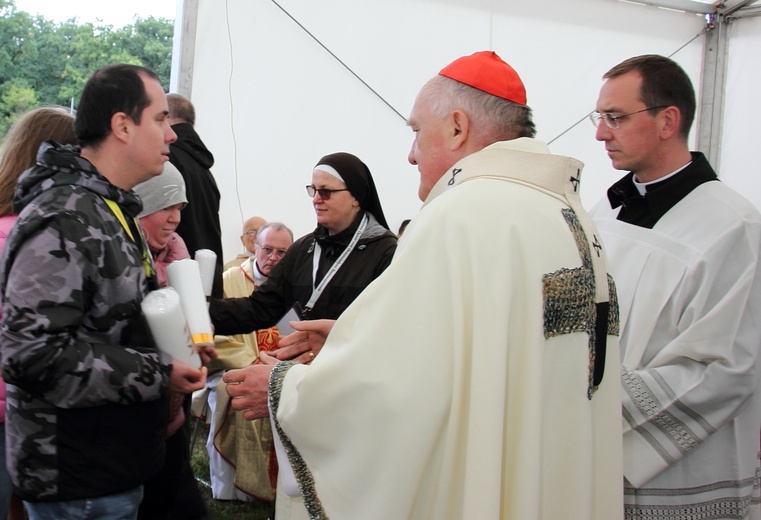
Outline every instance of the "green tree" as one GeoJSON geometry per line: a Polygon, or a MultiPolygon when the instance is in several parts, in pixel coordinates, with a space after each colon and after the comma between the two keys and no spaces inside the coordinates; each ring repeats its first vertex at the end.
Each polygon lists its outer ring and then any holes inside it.
{"type": "Polygon", "coordinates": [[[151,18],[136,18],[134,24],[119,28],[108,25],[80,24],[75,17],[61,24],[17,10],[14,0],[0,0],[0,66],[0,99],[3,105],[0,109],[0,137],[4,136],[10,123],[22,112],[40,104],[54,104],[68,106],[78,100],[86,80],[97,68],[110,63],[127,63],[143,65],[156,72],[165,88],[169,85],[174,24],[172,20],[151,18]]]}
{"type": "Polygon", "coordinates": [[[125,26],[118,35],[119,41],[124,45],[124,49],[131,55],[140,57],[142,65],[156,72],[165,88],[168,88],[171,68],[174,26],[174,21],[165,19],[150,17],[146,19],[137,19],[133,26],[125,26]]]}
{"type": "Polygon", "coordinates": [[[0,88],[0,101],[2,109],[0,111],[0,135],[5,135],[9,127],[18,117],[22,113],[33,108],[38,105],[38,98],[33,89],[27,85],[23,79],[14,79],[4,83],[0,88]]]}
{"type": "Polygon", "coordinates": [[[112,32],[111,26],[97,27],[89,23],[77,25],[71,20],[59,26],[59,32],[65,37],[67,55],[65,60],[60,61],[62,66],[60,87],[58,91],[58,99],[68,100],[72,98],[78,99],[86,81],[95,69],[111,63],[127,63],[141,65],[142,61],[139,56],[130,55],[124,48],[116,32],[112,32]]]}

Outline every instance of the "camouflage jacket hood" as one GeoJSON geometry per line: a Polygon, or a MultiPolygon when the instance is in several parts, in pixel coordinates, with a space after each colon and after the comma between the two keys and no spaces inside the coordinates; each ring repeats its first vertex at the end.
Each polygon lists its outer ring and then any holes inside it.
{"type": "Polygon", "coordinates": [[[40,194],[55,187],[62,186],[80,186],[101,196],[116,201],[128,217],[136,217],[142,209],[142,202],[133,192],[120,189],[109,182],[90,162],[79,155],[79,148],[72,145],[59,145],[51,141],[47,141],[41,145],[37,155],[37,166],[26,171],[19,179],[13,202],[13,212],[18,214],[33,200],[40,194]]]}

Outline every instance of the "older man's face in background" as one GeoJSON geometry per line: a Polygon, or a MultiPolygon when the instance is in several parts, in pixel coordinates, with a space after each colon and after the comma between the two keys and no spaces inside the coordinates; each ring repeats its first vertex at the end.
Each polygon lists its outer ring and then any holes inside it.
{"type": "Polygon", "coordinates": [[[260,272],[268,277],[272,269],[283,257],[292,244],[291,235],[284,229],[265,228],[257,237],[257,242],[255,255],[258,268],[260,272]]]}

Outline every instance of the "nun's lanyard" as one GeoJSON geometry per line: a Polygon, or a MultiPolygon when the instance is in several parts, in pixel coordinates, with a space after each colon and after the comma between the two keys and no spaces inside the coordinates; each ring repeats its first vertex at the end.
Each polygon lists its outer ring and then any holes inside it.
{"type": "Polygon", "coordinates": [[[316,280],[320,257],[321,249],[319,243],[315,241],[313,256],[313,292],[305,307],[305,313],[311,310],[329,282],[347,258],[358,242],[367,225],[369,218],[366,213],[350,242],[339,257],[331,267],[323,278],[319,285],[315,289],[314,280],[316,280]]]}
{"type": "Polygon", "coordinates": [[[122,210],[116,202],[110,199],[102,197],[119,221],[129,237],[138,247],[141,253],[143,263],[146,275],[149,281],[156,277],[156,273],[149,250],[141,231],[140,226],[136,219],[133,219],[138,236],[138,239],[136,239],[127,223],[122,210]]]}

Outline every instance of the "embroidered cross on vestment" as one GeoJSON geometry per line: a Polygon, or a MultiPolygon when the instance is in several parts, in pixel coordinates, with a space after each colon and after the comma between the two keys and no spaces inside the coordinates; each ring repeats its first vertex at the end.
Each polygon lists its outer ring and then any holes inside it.
{"type": "MultiPolygon", "coordinates": [[[[605,345],[608,335],[619,335],[619,312],[615,288],[612,278],[608,275],[609,302],[595,302],[595,279],[590,247],[587,237],[574,211],[570,209],[563,209],[563,215],[574,236],[582,262],[581,267],[571,269],[565,268],[543,276],[544,311],[544,334],[546,338],[577,332],[587,332],[589,336],[589,373],[588,396],[590,400],[602,379],[605,357],[605,345]]],[[[595,254],[600,254],[600,250],[595,246],[595,254]]],[[[597,237],[593,237],[597,246],[597,237]]]]}

